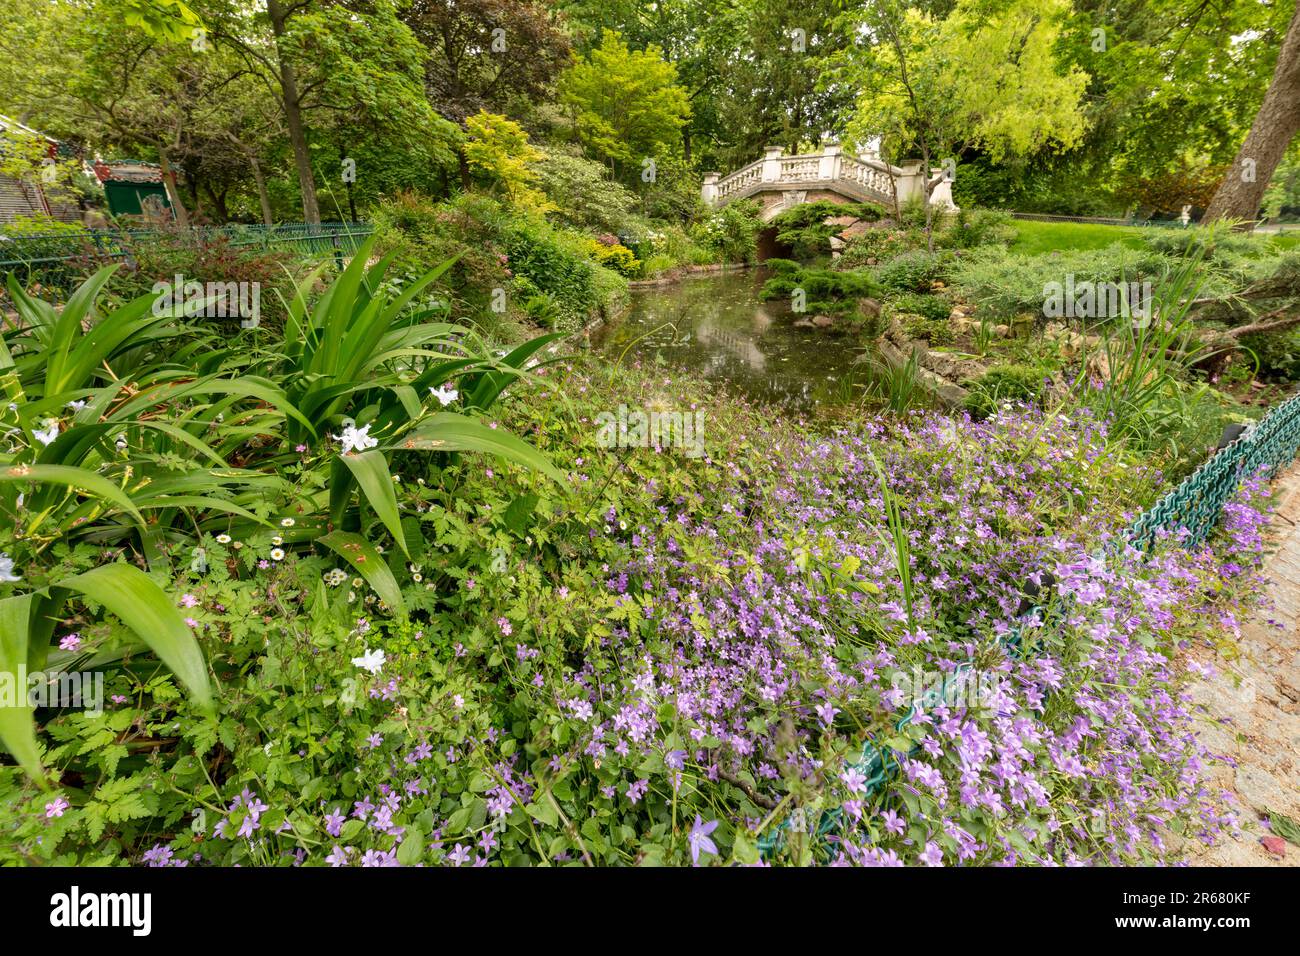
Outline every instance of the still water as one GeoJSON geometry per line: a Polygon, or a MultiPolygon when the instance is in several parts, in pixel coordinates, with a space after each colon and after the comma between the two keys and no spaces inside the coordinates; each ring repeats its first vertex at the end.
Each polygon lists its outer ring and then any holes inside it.
{"type": "Polygon", "coordinates": [[[633,290],[631,306],[623,316],[593,333],[593,348],[611,361],[652,363],[685,370],[723,383],[753,399],[804,411],[821,404],[845,402],[861,396],[867,380],[866,365],[854,363],[863,351],[857,336],[816,328],[795,327],[795,322],[809,316],[792,313],[787,301],[760,301],[759,291],[768,274],[763,269],[692,278],[671,285],[633,290]]]}

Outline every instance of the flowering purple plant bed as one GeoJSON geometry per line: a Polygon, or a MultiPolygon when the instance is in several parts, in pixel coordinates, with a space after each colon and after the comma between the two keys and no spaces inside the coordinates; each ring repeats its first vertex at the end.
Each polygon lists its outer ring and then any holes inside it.
{"type": "Polygon", "coordinates": [[[0,779],[0,823],[10,835],[0,859],[149,864],[308,865],[1124,864],[1175,861],[1189,841],[1213,841],[1236,822],[1203,780],[1210,757],[1198,741],[1178,651],[1192,642],[1229,639],[1257,596],[1266,492],[1252,480],[1226,509],[1222,531],[1194,551],[1163,534],[1146,555],[1123,546],[1122,535],[1140,509],[1165,491],[1158,472],[1132,461],[1093,419],[1006,411],[979,422],[927,412],[900,418],[852,413],[803,423],[657,371],[552,367],[539,371],[532,392],[503,404],[499,425],[529,439],[569,477],[569,493],[525,469],[469,456],[436,464],[396,454],[392,467],[409,557],[392,547],[378,521],[367,531],[401,591],[405,617],[330,556],[292,552],[262,568],[233,541],[205,540],[207,567],[175,582],[223,687],[215,718],[204,717],[157,668],[115,674],[103,716],[64,711],[46,723],[61,794],[40,793],[8,769],[0,779]],[[620,407],[704,415],[703,455],[659,443],[603,443],[597,416],[620,407]],[[1047,602],[1049,625],[1021,616],[1027,603],[1047,602]],[[864,747],[883,757],[876,778],[863,766],[864,747]]]}

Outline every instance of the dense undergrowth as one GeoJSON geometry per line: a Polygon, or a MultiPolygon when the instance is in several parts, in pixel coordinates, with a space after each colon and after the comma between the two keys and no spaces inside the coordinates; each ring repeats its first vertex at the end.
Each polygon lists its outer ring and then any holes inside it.
{"type": "MultiPolygon", "coordinates": [[[[41,791],[19,767],[0,767],[5,862],[203,864],[619,864],[760,862],[759,843],[781,832],[770,863],[1125,863],[1171,859],[1180,839],[1213,838],[1231,821],[1200,780],[1204,761],[1172,661],[1178,645],[1220,634],[1249,598],[1260,548],[1258,494],[1248,489],[1213,548],[1189,554],[1165,541],[1152,558],[1100,550],[1160,488],[1159,475],[1131,461],[1090,417],[1001,411],[980,422],[930,413],[798,423],[664,372],[547,363],[559,355],[534,350],[523,373],[485,373],[482,356],[444,374],[405,435],[427,438],[416,447],[389,438],[407,428],[399,375],[340,402],[308,432],[266,391],[244,405],[193,396],[168,410],[202,422],[203,440],[239,472],[275,471],[245,499],[214,489],[210,501],[164,501],[176,516],[159,561],[112,501],[81,511],[87,531],[29,550],[33,519],[76,521],[77,495],[44,497],[38,482],[4,504],[16,521],[0,547],[17,560],[7,602],[97,565],[129,566],[165,592],[215,679],[211,707],[92,594],[71,600],[49,623],[50,665],[106,671],[106,710],[40,710],[37,757],[51,789],[41,791]],[[595,419],[620,407],[702,412],[705,452],[605,446],[595,419]],[[962,665],[981,675],[979,699],[948,700],[900,726],[922,683],[962,665]],[[440,443],[477,432],[427,432],[446,404],[494,435],[518,434],[547,458],[491,441],[440,443]],[[1061,625],[1028,630],[1017,654],[1004,642],[1029,592],[1063,603],[1061,625]],[[874,790],[854,765],[870,740],[896,769],[874,790]],[[821,839],[806,832],[835,809],[841,826],[821,839]],[[511,386],[499,405],[483,400],[482,381],[511,386]],[[242,501],[260,521],[231,521],[224,504],[242,501]],[[368,421],[383,445],[372,452],[357,430],[368,421]],[[329,544],[328,528],[350,528],[344,547],[329,544]]],[[[131,472],[160,483],[176,452],[146,445],[132,424],[126,471],[108,449],[98,467],[147,508],[131,472]]],[[[40,448],[30,429],[11,436],[10,462],[40,448]]],[[[280,370],[286,396],[331,395],[280,370]]],[[[80,409],[42,453],[69,447],[80,409]]],[[[36,392],[18,405],[21,422],[45,411],[36,392]]],[[[96,421],[114,421],[111,401],[94,407],[96,421]]]]}

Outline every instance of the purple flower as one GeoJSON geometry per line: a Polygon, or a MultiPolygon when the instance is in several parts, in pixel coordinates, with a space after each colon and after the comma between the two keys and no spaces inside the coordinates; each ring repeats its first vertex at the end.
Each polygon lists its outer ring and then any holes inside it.
{"type": "Polygon", "coordinates": [[[470,855],[470,850],[465,845],[457,843],[448,855],[448,859],[456,866],[460,866],[469,861],[470,855]]]}
{"type": "Polygon", "coordinates": [[[701,852],[717,855],[718,851],[716,845],[709,836],[719,825],[719,821],[702,822],[701,817],[697,813],[693,826],[688,835],[688,841],[693,862],[697,865],[701,852]]]}
{"type": "Polygon", "coordinates": [[[336,837],[340,836],[341,829],[346,819],[344,815],[336,807],[325,817],[325,827],[330,836],[336,837]]]}

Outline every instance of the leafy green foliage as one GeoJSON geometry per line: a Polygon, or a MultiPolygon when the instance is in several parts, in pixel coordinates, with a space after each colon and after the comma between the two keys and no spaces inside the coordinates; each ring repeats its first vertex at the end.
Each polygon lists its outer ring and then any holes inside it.
{"type": "Polygon", "coordinates": [[[829,254],[831,250],[831,239],[839,236],[854,220],[872,222],[878,220],[884,212],[878,207],[871,203],[841,204],[825,200],[801,204],[774,217],[767,225],[776,229],[776,241],[790,248],[795,259],[808,260],[829,254]],[[840,223],[829,220],[843,219],[840,223]]]}
{"type": "Polygon", "coordinates": [[[770,259],[765,262],[776,274],[765,282],[760,294],[764,300],[783,299],[791,301],[802,298],[805,312],[814,313],[845,314],[856,310],[857,300],[878,293],[878,286],[868,272],[837,272],[826,269],[805,267],[791,260],[770,259]]]}
{"type": "Polygon", "coordinates": [[[600,46],[592,50],[587,59],[578,61],[560,78],[560,99],[575,111],[578,137],[590,155],[609,164],[620,178],[629,179],[641,175],[646,159],[662,163],[680,147],[680,130],[691,114],[687,92],[678,84],[676,68],[662,57],[662,51],[652,45],[645,50],[630,50],[625,41],[612,31],[605,31],[600,46]]]}

